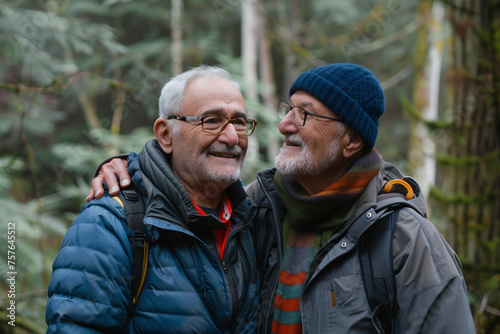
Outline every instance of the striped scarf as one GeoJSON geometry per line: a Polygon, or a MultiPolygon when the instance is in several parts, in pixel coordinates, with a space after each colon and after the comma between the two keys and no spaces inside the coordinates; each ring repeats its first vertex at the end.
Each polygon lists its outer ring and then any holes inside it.
{"type": "Polygon", "coordinates": [[[302,333],[300,309],[300,296],[313,260],[320,247],[327,242],[335,231],[339,229],[349,210],[365,188],[381,168],[383,158],[373,149],[370,153],[356,160],[345,175],[320,193],[313,196],[305,196],[300,185],[289,176],[276,173],[275,180],[280,197],[287,211],[283,226],[283,257],[276,294],[272,328],[272,333],[302,333]]]}

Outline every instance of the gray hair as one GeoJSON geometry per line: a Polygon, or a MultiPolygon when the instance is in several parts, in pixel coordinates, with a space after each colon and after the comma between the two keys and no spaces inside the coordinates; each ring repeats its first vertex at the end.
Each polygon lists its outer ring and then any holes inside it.
{"type": "Polygon", "coordinates": [[[239,84],[231,79],[231,75],[225,70],[216,66],[200,65],[200,66],[191,68],[188,70],[171,78],[163,87],[161,93],[159,100],[159,117],[167,119],[169,117],[178,115],[181,111],[187,84],[192,80],[199,77],[217,76],[229,80],[240,90],[239,84]]]}

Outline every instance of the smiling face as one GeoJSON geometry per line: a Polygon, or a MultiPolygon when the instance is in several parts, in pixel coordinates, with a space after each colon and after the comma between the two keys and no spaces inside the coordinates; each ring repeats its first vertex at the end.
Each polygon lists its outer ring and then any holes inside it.
{"type": "MultiPolygon", "coordinates": [[[[279,125],[280,132],[283,136],[283,145],[275,161],[275,165],[280,173],[289,175],[302,185],[309,193],[314,194],[333,183],[344,174],[348,165],[348,160],[352,155],[350,151],[354,139],[360,145],[359,138],[354,138],[352,131],[341,123],[320,117],[308,116],[304,126],[297,126],[292,121],[290,112],[282,120],[279,125]]],[[[331,117],[338,117],[327,107],[323,103],[306,92],[298,91],[291,96],[291,105],[301,107],[313,113],[331,117]]]]}
{"type": "MultiPolygon", "coordinates": [[[[278,155],[275,160],[276,166],[281,173],[293,175],[308,175],[312,176],[319,175],[330,168],[338,157],[340,146],[339,137],[343,135],[343,126],[339,123],[321,117],[308,116],[305,126],[300,127],[294,124],[291,119],[291,112],[283,118],[278,128],[283,135],[283,145],[278,155]]],[[[309,94],[302,91],[298,91],[291,96],[291,106],[299,106],[313,113],[331,117],[337,117],[323,103],[309,94]]]]}
{"type": "MultiPolygon", "coordinates": [[[[216,187],[220,189],[224,189],[239,178],[243,167],[248,143],[247,136],[238,136],[232,124],[227,125],[223,132],[218,134],[207,133],[203,131],[200,121],[188,122],[160,119],[156,122],[162,122],[168,130],[166,134],[154,132],[166,154],[171,154],[171,161],[174,171],[189,193],[204,192],[207,187],[216,187]],[[179,122],[172,125],[167,122],[179,122]],[[172,132],[172,126],[178,127],[172,132]]],[[[196,117],[215,114],[231,118],[239,116],[246,116],[244,100],[239,90],[228,80],[215,76],[196,78],[189,82],[186,88],[180,116],[192,116],[196,117]]]]}

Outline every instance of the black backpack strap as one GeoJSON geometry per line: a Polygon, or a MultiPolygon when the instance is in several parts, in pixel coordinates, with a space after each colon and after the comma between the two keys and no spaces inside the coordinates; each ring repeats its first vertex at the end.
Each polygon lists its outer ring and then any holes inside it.
{"type": "Polygon", "coordinates": [[[392,254],[392,244],[393,236],[399,214],[399,210],[393,210],[384,213],[381,218],[370,227],[363,235],[360,241],[360,263],[365,291],[372,313],[372,319],[381,333],[390,334],[393,326],[392,322],[397,312],[396,290],[392,254]]]}
{"type": "MultiPolygon", "coordinates": [[[[270,241],[272,230],[270,224],[260,223],[258,229],[254,229],[254,247],[256,251],[256,255],[257,265],[259,267],[264,264],[266,256],[268,256],[271,246],[270,241]]],[[[262,206],[258,208],[257,214],[255,218],[258,222],[267,222],[267,217],[270,213],[270,209],[262,206]]]]}
{"type": "Polygon", "coordinates": [[[129,320],[133,315],[145,282],[147,274],[149,250],[149,243],[146,239],[146,229],[143,221],[145,214],[145,205],[140,191],[132,184],[128,189],[120,189],[118,196],[123,204],[127,220],[127,226],[132,230],[132,234],[128,236],[131,247],[133,264],[132,273],[131,291],[133,298],[128,313],[129,320]]]}
{"type": "Polygon", "coordinates": [[[372,313],[372,319],[379,332],[386,334],[398,331],[397,314],[398,310],[397,299],[397,289],[394,275],[393,252],[393,238],[401,208],[408,208],[423,217],[419,206],[419,202],[414,195],[418,195],[420,191],[417,182],[408,176],[400,179],[388,181],[384,188],[382,193],[378,194],[375,210],[378,216],[377,221],[361,236],[359,257],[365,291],[372,313]]]}
{"type": "Polygon", "coordinates": [[[283,221],[286,213],[286,211],[280,199],[276,187],[268,190],[267,194],[271,198],[267,198],[266,194],[262,191],[259,192],[259,196],[256,201],[257,209],[257,213],[255,218],[256,222],[253,224],[252,233],[253,231],[254,245],[258,266],[265,267],[264,263],[267,261],[270,251],[273,246],[273,242],[270,241],[277,237],[272,224],[273,217],[274,215],[280,224],[283,221]]]}

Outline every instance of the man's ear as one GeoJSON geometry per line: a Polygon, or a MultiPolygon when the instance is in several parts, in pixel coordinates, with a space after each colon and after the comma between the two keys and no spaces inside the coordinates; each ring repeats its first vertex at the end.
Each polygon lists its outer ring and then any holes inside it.
{"type": "Polygon", "coordinates": [[[353,129],[349,128],[346,131],[346,140],[343,151],[342,153],[345,158],[350,158],[355,156],[362,151],[364,146],[364,141],[353,129]]]}
{"type": "Polygon", "coordinates": [[[172,154],[172,130],[170,125],[166,119],[160,117],[155,121],[153,129],[156,138],[159,144],[163,151],[167,154],[172,154]]]}

